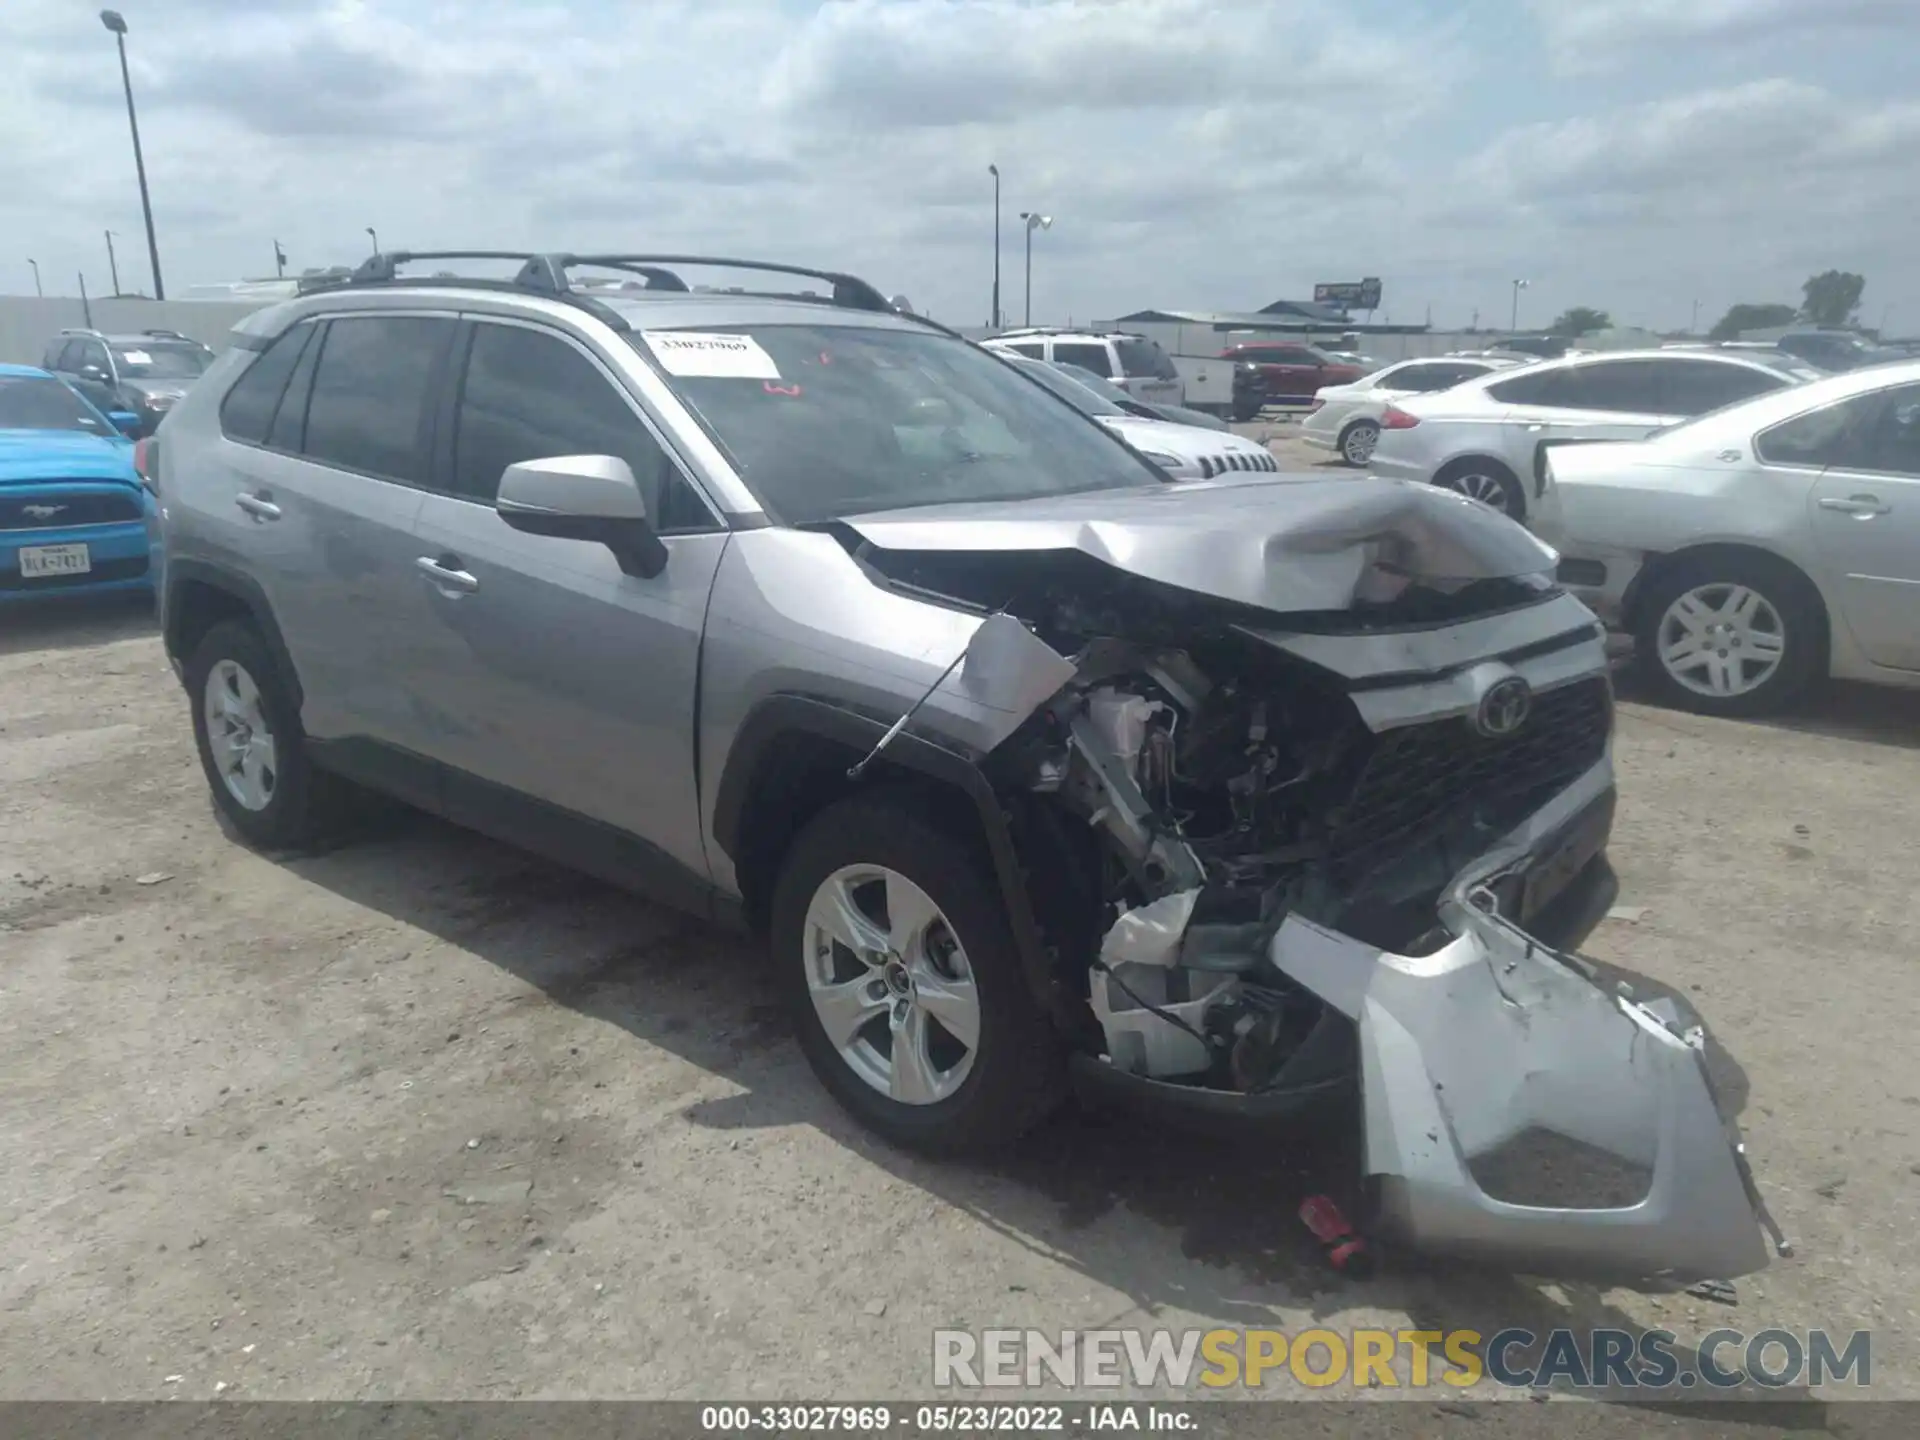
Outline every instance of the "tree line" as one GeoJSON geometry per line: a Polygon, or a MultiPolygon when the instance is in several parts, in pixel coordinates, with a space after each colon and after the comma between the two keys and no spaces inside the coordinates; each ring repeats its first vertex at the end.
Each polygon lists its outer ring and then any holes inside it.
{"type": "MultiPolygon", "coordinates": [[[[1810,277],[1802,286],[1803,300],[1800,306],[1778,303],[1735,303],[1707,334],[1709,341],[1733,340],[1746,331],[1804,323],[1821,326],[1841,326],[1851,323],[1857,315],[1866,283],[1863,275],[1834,269],[1810,277]]],[[[1606,311],[1578,305],[1560,314],[1547,329],[1550,334],[1572,339],[1612,327],[1612,319],[1606,311]]]]}

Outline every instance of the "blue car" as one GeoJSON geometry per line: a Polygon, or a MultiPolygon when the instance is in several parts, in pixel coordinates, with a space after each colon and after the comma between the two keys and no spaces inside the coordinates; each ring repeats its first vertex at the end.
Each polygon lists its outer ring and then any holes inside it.
{"type": "Polygon", "coordinates": [[[155,590],[160,554],[154,501],[135,467],[135,448],[124,432],[138,427],[138,418],[130,413],[109,418],[48,371],[32,367],[0,364],[0,604],[43,595],[155,590]]]}

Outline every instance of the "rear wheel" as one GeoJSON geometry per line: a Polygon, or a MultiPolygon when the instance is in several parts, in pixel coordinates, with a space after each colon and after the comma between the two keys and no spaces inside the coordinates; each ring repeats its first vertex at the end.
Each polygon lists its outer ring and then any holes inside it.
{"type": "Polygon", "coordinates": [[[1362,468],[1369,463],[1380,434],[1379,425],[1371,420],[1360,420],[1349,424],[1342,432],[1339,438],[1339,449],[1342,456],[1349,465],[1362,468]]]}
{"type": "Polygon", "coordinates": [[[342,785],[309,765],[295,704],[265,643],[251,623],[229,620],[212,626],[193,651],[185,670],[196,744],[215,804],[248,843],[270,849],[301,845],[317,837],[342,785]]]}
{"type": "Polygon", "coordinates": [[[1030,992],[991,870],[966,845],[920,818],[908,796],[855,797],[829,808],[808,825],[789,850],[773,899],[770,933],[778,981],[792,1006],[803,1054],[829,1092],[863,1123],[894,1143],[935,1154],[993,1149],[1016,1140],[1048,1113],[1062,1095],[1060,1043],[1030,992]]]}
{"type": "Polygon", "coordinates": [[[1518,478],[1511,469],[1500,462],[1486,457],[1469,457],[1444,466],[1435,476],[1432,483],[1437,487],[1465,495],[1493,507],[1517,521],[1524,521],[1526,513],[1525,493],[1518,478]]]}
{"type": "Polygon", "coordinates": [[[1639,666],[1665,703],[1698,713],[1743,718],[1784,708],[1817,678],[1824,661],[1824,614],[1810,582],[1788,565],[1765,556],[1737,553],[1686,558],[1653,579],[1637,605],[1636,656],[1639,666]]]}

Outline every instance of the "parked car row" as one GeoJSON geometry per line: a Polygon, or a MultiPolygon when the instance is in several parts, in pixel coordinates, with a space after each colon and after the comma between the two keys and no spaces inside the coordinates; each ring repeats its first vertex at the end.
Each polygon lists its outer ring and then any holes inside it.
{"type": "Polygon", "coordinates": [[[1665,702],[1702,713],[1738,717],[1777,711],[1823,677],[1920,688],[1920,360],[1876,361],[1824,377],[1797,353],[1760,346],[1700,346],[1566,356],[1544,361],[1459,357],[1411,361],[1320,393],[1301,437],[1381,476],[1422,482],[1467,495],[1528,526],[1560,551],[1559,581],[1633,640],[1639,665],[1665,702]]]}
{"type": "Polygon", "coordinates": [[[48,344],[42,367],[63,379],[100,411],[130,413],[138,417],[138,436],[151,435],[165,416],[214,359],[211,348],[175,330],[153,329],[130,333],[109,334],[89,329],[66,329],[48,344]]]}

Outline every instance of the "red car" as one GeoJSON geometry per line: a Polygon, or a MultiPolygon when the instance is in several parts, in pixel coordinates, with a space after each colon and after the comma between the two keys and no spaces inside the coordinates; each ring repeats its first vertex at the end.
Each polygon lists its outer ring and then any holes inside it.
{"type": "Polygon", "coordinates": [[[1362,378],[1362,368],[1341,362],[1310,345],[1294,341],[1254,341],[1234,345],[1222,351],[1219,358],[1236,362],[1236,379],[1258,383],[1236,383],[1236,411],[1246,407],[1244,401],[1254,403],[1308,402],[1321,387],[1347,384],[1362,378]]]}

